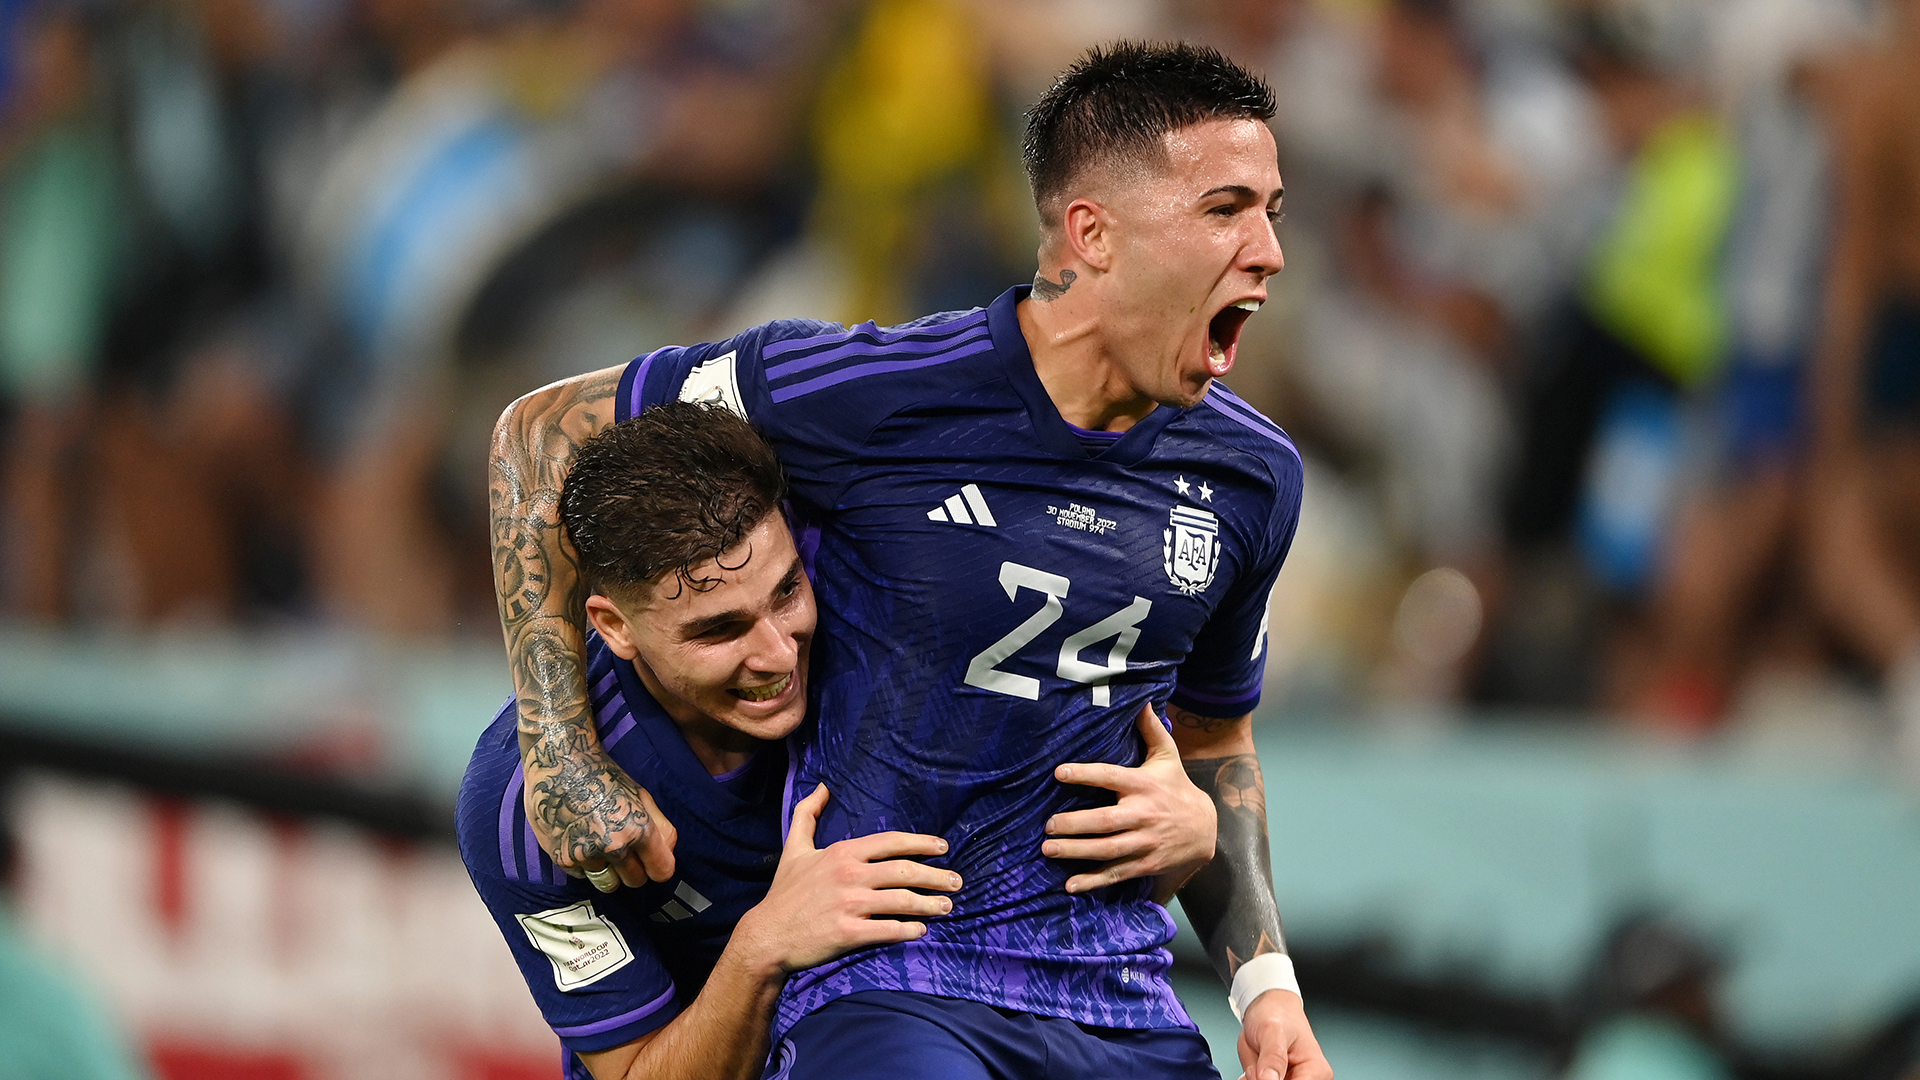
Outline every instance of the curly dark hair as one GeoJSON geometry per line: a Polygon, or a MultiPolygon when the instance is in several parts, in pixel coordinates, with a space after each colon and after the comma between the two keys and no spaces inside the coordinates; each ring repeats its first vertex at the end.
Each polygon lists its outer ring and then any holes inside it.
{"type": "Polygon", "coordinates": [[[1051,227],[1060,221],[1058,202],[1068,185],[1090,165],[1112,159],[1149,164],[1165,164],[1163,135],[1184,127],[1217,119],[1271,120],[1276,110],[1275,96],[1264,81],[1211,48],[1188,44],[1122,41],[1094,49],[1070,66],[1028,111],[1022,157],[1042,221],[1051,227]]]}
{"type": "Polygon", "coordinates": [[[684,586],[703,591],[719,584],[719,579],[696,574],[697,567],[731,549],[779,507],[787,489],[784,475],[770,445],[744,418],[720,405],[672,401],[602,431],[580,446],[561,494],[560,515],[591,586],[605,594],[639,595],[669,574],[676,574],[684,586]]]}

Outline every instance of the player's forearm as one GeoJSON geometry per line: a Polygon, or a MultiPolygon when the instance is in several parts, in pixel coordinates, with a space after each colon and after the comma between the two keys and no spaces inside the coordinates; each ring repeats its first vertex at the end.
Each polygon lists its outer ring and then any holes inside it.
{"type": "Polygon", "coordinates": [[[778,965],[756,961],[730,946],[720,958],[702,990],[688,1008],[629,1055],[626,1048],[583,1057],[596,1080],[752,1080],[760,1075],[766,1061],[774,1005],[786,976],[778,965]]]}
{"type": "Polygon", "coordinates": [[[528,771],[528,806],[551,835],[563,835],[591,808],[604,806],[623,789],[604,775],[611,766],[600,753],[587,690],[584,665],[585,585],[560,524],[558,499],[577,446],[612,422],[620,369],[614,368],[546,387],[513,403],[496,424],[490,459],[490,510],[496,590],[515,691],[521,752],[528,771]]]}
{"type": "Polygon", "coordinates": [[[1223,982],[1229,983],[1241,965],[1257,955],[1286,951],[1272,881],[1263,778],[1253,745],[1249,719],[1217,720],[1175,708],[1168,710],[1183,746],[1183,762],[1192,781],[1212,798],[1219,816],[1215,856],[1179,893],[1184,908],[1223,982]]]}

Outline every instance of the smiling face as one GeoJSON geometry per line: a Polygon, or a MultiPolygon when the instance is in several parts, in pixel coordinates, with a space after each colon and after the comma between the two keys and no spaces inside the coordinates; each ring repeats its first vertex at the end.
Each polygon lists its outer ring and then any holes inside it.
{"type": "Polygon", "coordinates": [[[1267,297],[1266,281],[1284,266],[1275,230],[1282,192],[1275,141],[1265,124],[1250,119],[1206,121],[1164,135],[1167,163],[1112,182],[1099,203],[1112,220],[1112,246],[1101,321],[1110,356],[1134,391],[1159,403],[1183,408],[1200,402],[1212,381],[1232,370],[1243,322],[1267,297]]]}
{"type": "Polygon", "coordinates": [[[693,570],[691,578],[717,580],[711,588],[695,589],[673,573],[653,583],[644,596],[615,600],[599,594],[588,599],[588,615],[613,653],[633,663],[649,691],[685,731],[717,746],[736,746],[741,735],[760,740],[780,739],[791,732],[805,716],[808,650],[817,619],[814,597],[785,521],[778,512],[768,514],[741,542],[693,570]]]}

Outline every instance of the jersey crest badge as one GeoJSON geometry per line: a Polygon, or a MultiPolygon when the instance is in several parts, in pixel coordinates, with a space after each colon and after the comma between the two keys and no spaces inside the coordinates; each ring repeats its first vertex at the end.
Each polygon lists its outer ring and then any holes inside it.
{"type": "Polygon", "coordinates": [[[1221,546],[1218,539],[1219,523],[1217,517],[1209,511],[1183,506],[1175,506],[1170,511],[1169,526],[1163,533],[1163,554],[1165,570],[1171,583],[1185,595],[1197,595],[1210,585],[1217,571],[1221,546]]]}
{"type": "Polygon", "coordinates": [[[703,362],[688,373],[678,395],[679,400],[689,402],[717,403],[743,417],[747,415],[737,381],[737,352],[730,352],[703,362]]]}

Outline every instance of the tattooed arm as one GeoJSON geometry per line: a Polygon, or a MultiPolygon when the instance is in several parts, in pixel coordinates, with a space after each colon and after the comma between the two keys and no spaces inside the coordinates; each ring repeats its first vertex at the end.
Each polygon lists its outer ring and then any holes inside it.
{"type": "Polygon", "coordinates": [[[621,366],[555,383],[513,402],[496,423],[491,447],[489,496],[495,580],[517,706],[519,742],[525,769],[524,795],[529,822],[557,865],[575,875],[611,864],[628,886],[672,876],[674,833],[646,792],[612,762],[598,741],[586,685],[584,661],[585,585],[559,519],[559,496],[577,446],[613,423],[621,366]]]}
{"type": "MultiPolygon", "coordinates": [[[[1180,901],[1223,982],[1230,985],[1239,968],[1257,955],[1286,952],[1272,880],[1264,783],[1252,738],[1251,717],[1213,718],[1169,705],[1175,740],[1191,780],[1214,800],[1218,821],[1215,858],[1179,892],[1180,901]]],[[[1249,1004],[1243,1016],[1239,1052],[1248,1080],[1330,1080],[1332,1074],[1306,1020],[1299,995],[1273,989],[1249,1004]]]]}

